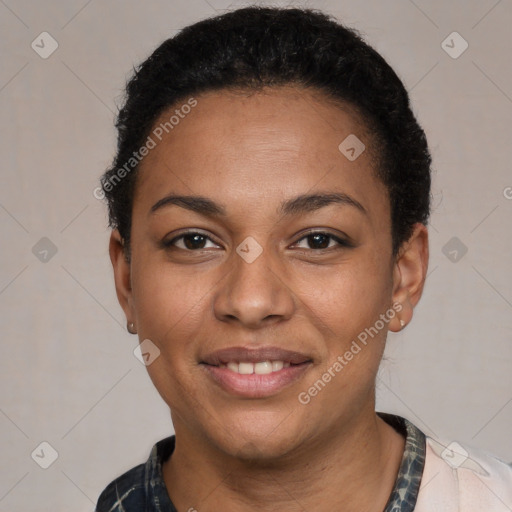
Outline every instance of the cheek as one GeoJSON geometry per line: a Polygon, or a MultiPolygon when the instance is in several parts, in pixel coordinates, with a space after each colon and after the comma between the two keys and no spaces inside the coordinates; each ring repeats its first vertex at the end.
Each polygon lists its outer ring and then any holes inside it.
{"type": "Polygon", "coordinates": [[[341,270],[330,278],[324,289],[308,295],[308,309],[312,312],[311,319],[324,337],[326,351],[323,359],[316,370],[306,381],[298,398],[299,403],[312,408],[307,410],[322,417],[326,422],[335,421],[341,410],[349,418],[356,416],[363,405],[370,402],[374,393],[375,381],[384,348],[387,329],[387,323],[379,319],[389,310],[389,288],[386,272],[374,270],[363,264],[360,269],[356,266],[351,267],[350,271],[341,270]]]}
{"type": "Polygon", "coordinates": [[[391,277],[383,265],[362,256],[344,265],[340,265],[332,269],[327,273],[312,273],[306,277],[302,277],[300,286],[303,291],[302,298],[307,307],[305,311],[310,311],[319,324],[325,326],[325,333],[328,338],[335,336],[340,342],[345,343],[347,339],[358,335],[360,331],[370,326],[388,309],[392,290],[391,277]]]}
{"type": "Polygon", "coordinates": [[[207,305],[206,283],[198,278],[194,278],[181,271],[173,271],[168,263],[151,263],[147,260],[139,265],[135,264],[133,268],[134,278],[132,282],[134,304],[137,316],[137,324],[140,335],[153,341],[165,354],[176,354],[184,351],[186,347],[191,346],[190,341],[198,335],[198,331],[204,320],[204,310],[207,305]]]}
{"type": "Polygon", "coordinates": [[[179,272],[172,272],[168,264],[149,264],[147,259],[140,267],[134,266],[133,294],[137,316],[137,323],[140,340],[149,339],[159,348],[159,356],[146,368],[155,387],[164,401],[179,413],[185,413],[198,404],[202,391],[194,380],[194,372],[197,362],[194,356],[194,340],[200,340],[203,335],[200,330],[204,328],[205,288],[198,280],[179,272]]]}

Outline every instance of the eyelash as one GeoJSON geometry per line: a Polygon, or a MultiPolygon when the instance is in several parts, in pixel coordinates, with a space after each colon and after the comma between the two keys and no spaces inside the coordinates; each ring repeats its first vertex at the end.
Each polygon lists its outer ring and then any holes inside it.
{"type": "MultiPolygon", "coordinates": [[[[338,245],[335,249],[351,248],[355,246],[347,240],[336,236],[328,232],[320,231],[311,231],[307,233],[294,243],[294,245],[306,239],[310,236],[319,235],[324,235],[330,239],[335,241],[338,245]]],[[[186,236],[199,235],[215,244],[214,242],[210,237],[203,233],[196,231],[188,231],[168,241],[164,241],[162,244],[165,249],[176,249],[175,242],[182,239],[186,236]]],[[[327,248],[317,249],[305,249],[315,252],[334,250],[332,246],[327,248]]],[[[188,252],[198,252],[206,248],[195,249],[197,250],[189,249],[179,247],[178,249],[188,252]]]]}

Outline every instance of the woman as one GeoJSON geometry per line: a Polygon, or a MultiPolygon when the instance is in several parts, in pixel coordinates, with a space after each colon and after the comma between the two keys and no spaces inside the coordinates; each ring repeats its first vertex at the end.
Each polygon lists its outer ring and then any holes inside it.
{"type": "Polygon", "coordinates": [[[128,331],[139,336],[142,356],[154,385],[170,409],[176,435],[156,443],[147,462],[118,477],[100,494],[97,511],[303,511],[454,511],[509,510],[512,505],[512,469],[504,463],[486,454],[470,452],[456,443],[448,446],[429,438],[405,418],[375,412],[375,381],[388,331],[398,332],[410,322],[424,286],[428,263],[428,221],[430,206],[430,156],[425,136],[410,109],[408,95],[392,68],[356,34],[318,11],[248,7],[197,23],[162,44],[139,68],[127,86],[127,98],[118,120],[118,153],[101,181],[108,202],[111,228],[110,251],[118,299],[126,315],[128,331]]]}

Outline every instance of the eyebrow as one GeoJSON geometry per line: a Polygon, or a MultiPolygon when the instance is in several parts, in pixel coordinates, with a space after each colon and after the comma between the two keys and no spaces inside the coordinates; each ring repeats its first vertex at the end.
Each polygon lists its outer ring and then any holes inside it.
{"type": "MultiPolygon", "coordinates": [[[[339,204],[353,207],[367,216],[367,212],[361,203],[344,193],[325,193],[303,194],[282,202],[277,212],[282,216],[298,215],[314,211],[332,204],[339,204]]],[[[226,217],[227,213],[225,207],[206,197],[193,195],[182,195],[170,194],[157,201],[150,209],[149,214],[153,214],[158,210],[166,206],[175,205],[195,212],[208,217],[226,217]]]]}

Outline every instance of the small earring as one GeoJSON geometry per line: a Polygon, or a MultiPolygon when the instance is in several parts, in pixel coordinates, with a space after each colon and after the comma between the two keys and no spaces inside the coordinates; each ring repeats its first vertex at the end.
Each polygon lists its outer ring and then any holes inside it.
{"type": "Polygon", "coordinates": [[[127,331],[132,334],[136,334],[138,332],[135,330],[134,323],[132,322],[128,323],[127,324],[127,331]]]}
{"type": "Polygon", "coordinates": [[[406,322],[404,320],[400,319],[400,325],[402,329],[406,324],[406,322]]]}

